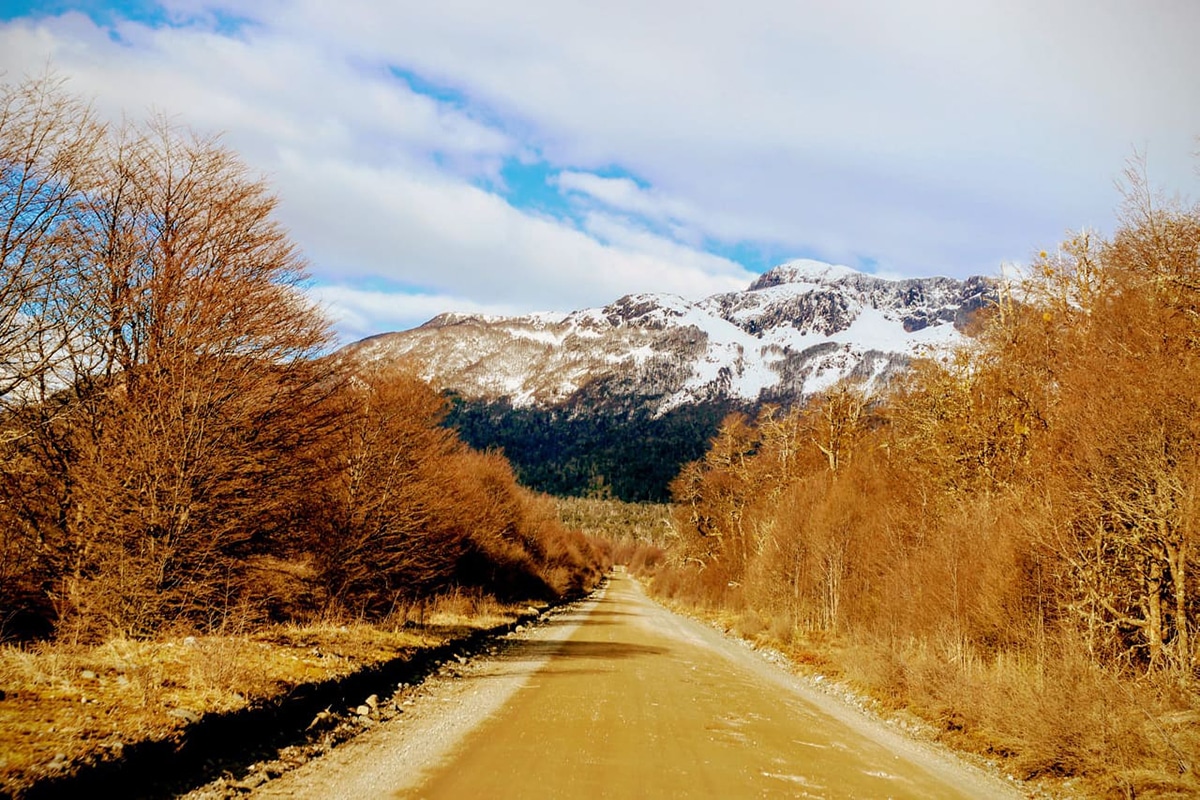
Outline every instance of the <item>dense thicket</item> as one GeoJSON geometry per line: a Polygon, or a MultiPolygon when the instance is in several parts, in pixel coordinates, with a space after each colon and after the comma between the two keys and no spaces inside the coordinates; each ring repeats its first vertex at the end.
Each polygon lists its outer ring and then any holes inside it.
{"type": "Polygon", "coordinates": [[[803,409],[726,419],[705,458],[686,467],[673,485],[682,542],[676,571],[660,576],[660,589],[759,613],[780,637],[792,642],[835,641],[860,650],[858,675],[900,702],[913,705],[1016,762],[1028,774],[1105,773],[1131,793],[1138,781],[1188,782],[1200,744],[1187,721],[1198,703],[1196,627],[1200,617],[1195,545],[1200,512],[1200,208],[1160,203],[1134,175],[1123,224],[1109,241],[1082,234],[1037,259],[1029,276],[994,307],[978,341],[953,356],[920,365],[886,397],[867,398],[852,386],[840,386],[803,409]]]}
{"type": "Polygon", "coordinates": [[[584,539],[559,525],[552,505],[519,486],[507,461],[498,454],[473,451],[441,424],[447,403],[413,373],[400,368],[358,368],[338,399],[343,405],[331,461],[303,503],[306,539],[300,549],[301,558],[310,555],[328,603],[366,614],[383,615],[396,606],[450,586],[485,590],[506,599],[560,596],[583,589],[597,578],[598,552],[584,539]]]}
{"type": "Polygon", "coordinates": [[[52,78],[0,86],[0,634],[147,634],[172,624],[211,628],[227,622],[335,609],[382,615],[399,601],[461,585],[495,592],[557,594],[589,580],[596,555],[586,543],[549,523],[550,514],[519,489],[502,459],[471,453],[441,427],[443,401],[410,375],[366,373],[320,354],[330,341],[327,322],[300,291],[305,264],[273,216],[276,200],[229,149],[158,119],[112,130],[52,78]]]}
{"type": "Polygon", "coordinates": [[[480,449],[501,449],[512,464],[522,485],[557,496],[612,496],[628,502],[664,502],[670,498],[669,484],[684,464],[702,457],[708,441],[715,435],[724,416],[742,406],[731,401],[702,403],[678,407],[656,416],[648,407],[613,409],[611,398],[593,403],[582,400],[557,408],[515,408],[507,402],[478,402],[455,397],[446,421],[471,446],[480,449]]]}

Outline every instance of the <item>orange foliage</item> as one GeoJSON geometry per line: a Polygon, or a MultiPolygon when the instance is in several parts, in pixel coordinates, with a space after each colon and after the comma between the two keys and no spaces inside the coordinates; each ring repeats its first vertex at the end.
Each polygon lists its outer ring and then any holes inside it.
{"type": "Polygon", "coordinates": [[[580,534],[563,531],[543,504],[518,487],[502,455],[472,453],[440,426],[444,401],[411,374],[364,371],[319,353],[331,343],[328,323],[300,291],[305,262],[273,216],[276,200],[231,150],[159,119],[111,131],[95,120],[86,104],[47,80],[0,86],[0,328],[0,636],[153,634],[168,626],[207,629],[338,609],[377,617],[412,599],[462,586],[509,596],[554,596],[594,584],[601,555],[580,534]]]}
{"type": "Polygon", "coordinates": [[[1200,620],[1195,547],[1200,507],[1200,208],[1161,203],[1133,174],[1124,225],[1109,242],[1081,234],[1036,262],[1028,280],[1003,295],[970,345],[938,361],[920,363],[884,397],[864,398],[846,385],[787,415],[771,408],[755,422],[727,419],[704,460],[687,466],[673,485],[681,539],[673,572],[658,578],[658,589],[764,615],[786,640],[824,640],[833,635],[861,654],[859,672],[897,698],[999,747],[1031,770],[1063,774],[1116,773],[1175,769],[1194,740],[1161,724],[1142,726],[1147,707],[1187,709],[1197,685],[1196,627],[1200,620]],[[1111,686],[1131,692],[1124,674],[1175,679],[1131,698],[1115,720],[1111,686]],[[1105,750],[1087,745],[1088,737],[1108,743],[1105,750]],[[1016,687],[1018,673],[1035,685],[1016,687]],[[1045,720],[1048,708],[1064,716],[1045,720]]]}
{"type": "Polygon", "coordinates": [[[314,555],[328,606],[375,617],[434,592],[470,586],[508,598],[555,597],[589,588],[598,578],[598,555],[581,535],[562,530],[552,508],[517,485],[510,465],[500,454],[471,452],[452,432],[439,427],[446,404],[424,381],[403,368],[356,370],[344,391],[344,419],[324,479],[310,495],[303,521],[309,537],[299,551],[314,555]]]}

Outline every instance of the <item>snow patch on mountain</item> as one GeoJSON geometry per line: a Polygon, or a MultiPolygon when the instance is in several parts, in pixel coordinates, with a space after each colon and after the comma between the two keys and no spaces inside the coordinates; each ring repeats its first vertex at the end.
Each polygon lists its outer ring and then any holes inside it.
{"type": "Polygon", "coordinates": [[[745,291],[717,294],[694,303],[676,295],[643,293],[625,296],[606,306],[563,314],[541,313],[507,318],[455,313],[444,314],[413,330],[373,337],[346,348],[357,358],[368,360],[412,359],[434,385],[476,400],[505,400],[517,406],[552,406],[583,397],[589,403],[629,401],[651,406],[658,412],[692,402],[722,399],[790,402],[823,390],[848,377],[877,385],[905,367],[913,357],[932,355],[965,341],[963,330],[971,315],[995,299],[995,280],[934,278],[889,280],[840,266],[809,260],[787,262],[763,274],[745,291]]]}

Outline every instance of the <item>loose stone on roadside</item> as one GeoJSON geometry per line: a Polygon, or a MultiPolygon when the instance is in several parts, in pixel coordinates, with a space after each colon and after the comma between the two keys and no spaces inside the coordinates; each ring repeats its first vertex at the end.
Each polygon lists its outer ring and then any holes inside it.
{"type": "Polygon", "coordinates": [[[320,727],[329,723],[334,717],[329,708],[327,708],[317,713],[305,730],[310,730],[320,727]]]}
{"type": "Polygon", "coordinates": [[[166,712],[167,716],[179,719],[189,724],[198,722],[201,718],[199,714],[187,708],[175,708],[166,712]]]}

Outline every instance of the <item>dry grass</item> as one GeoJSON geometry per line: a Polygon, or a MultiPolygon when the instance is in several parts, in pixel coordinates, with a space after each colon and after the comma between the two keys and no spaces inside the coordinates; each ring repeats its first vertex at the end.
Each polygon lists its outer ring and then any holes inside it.
{"type": "Polygon", "coordinates": [[[395,610],[379,627],[390,630],[418,628],[444,634],[457,630],[466,631],[499,625],[511,620],[526,607],[500,602],[492,596],[478,591],[465,591],[457,590],[427,599],[395,610]]]}
{"type": "Polygon", "coordinates": [[[465,634],[515,620],[526,607],[503,605],[483,596],[451,595],[396,613],[383,626],[355,622],[276,626],[243,636],[190,636],[154,642],[113,639],[99,645],[42,644],[25,648],[0,646],[0,795],[18,793],[38,778],[57,774],[75,765],[114,756],[132,742],[177,738],[188,724],[206,714],[236,710],[280,695],[299,685],[347,676],[363,668],[446,643],[465,634]]]}
{"type": "Polygon", "coordinates": [[[1059,646],[1047,657],[1011,652],[986,658],[951,647],[911,644],[888,651],[868,644],[846,647],[839,657],[848,680],[891,705],[911,711],[932,724],[944,740],[960,749],[1001,760],[1008,771],[1023,779],[1046,779],[1057,785],[1070,784],[1079,793],[1097,796],[1192,797],[1200,794],[1195,768],[1200,767],[1200,705],[1194,689],[1167,675],[1150,675],[1136,680],[1099,666],[1071,647],[1059,646]]]}

